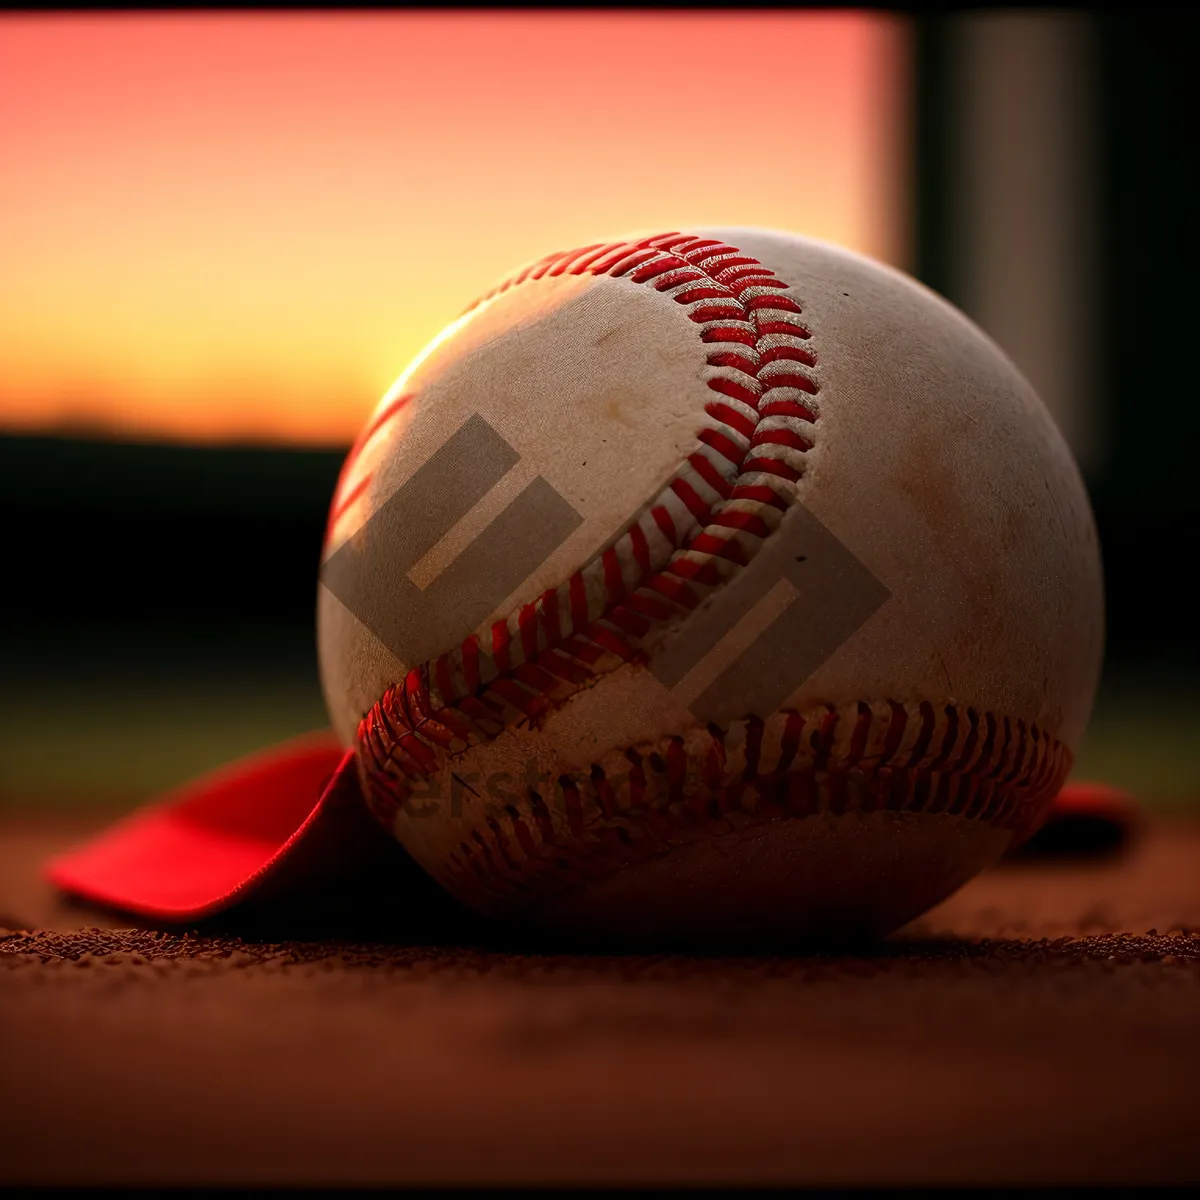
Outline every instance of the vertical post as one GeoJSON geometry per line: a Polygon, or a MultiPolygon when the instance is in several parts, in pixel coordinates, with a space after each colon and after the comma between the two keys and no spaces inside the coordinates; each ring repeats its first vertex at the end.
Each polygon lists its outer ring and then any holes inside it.
{"type": "Polygon", "coordinates": [[[912,148],[915,201],[913,207],[914,273],[923,283],[953,301],[958,299],[950,261],[951,247],[956,240],[953,230],[954,218],[952,190],[949,181],[951,170],[953,87],[949,18],[943,14],[920,12],[913,17],[914,81],[912,148]]]}
{"type": "Polygon", "coordinates": [[[1093,20],[1087,13],[996,10],[956,15],[948,28],[951,66],[949,205],[955,214],[948,227],[951,286],[955,301],[1008,352],[1047,405],[1084,470],[1099,468],[1104,449],[1096,375],[1099,273],[1096,264],[1098,189],[1091,96],[1094,49],[1093,20]]]}

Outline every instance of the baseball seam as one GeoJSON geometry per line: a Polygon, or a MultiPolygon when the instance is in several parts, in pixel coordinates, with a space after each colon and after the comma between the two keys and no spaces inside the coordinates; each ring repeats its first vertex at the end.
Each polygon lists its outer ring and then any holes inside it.
{"type": "Polygon", "coordinates": [[[733,723],[726,731],[713,726],[636,748],[612,751],[586,771],[560,775],[547,804],[547,789],[528,788],[524,816],[514,803],[499,805],[433,871],[440,882],[465,901],[495,915],[518,911],[533,898],[545,899],[693,841],[781,819],[874,812],[942,814],[985,822],[1020,839],[1029,832],[1069,772],[1072,757],[1064,744],[1023,721],[948,705],[939,708],[922,701],[914,712],[894,700],[871,705],[860,701],[837,708],[829,705],[805,713],[789,710],[733,723]],[[689,790],[689,776],[700,783],[689,790]]]}
{"type": "MultiPolygon", "coordinates": [[[[443,655],[410,671],[368,710],[358,726],[359,763],[368,805],[388,829],[410,805],[415,788],[466,749],[518,724],[532,724],[616,668],[645,658],[644,641],[655,628],[684,616],[749,562],[794,500],[819,417],[817,363],[799,305],[765,266],[725,243],[675,233],[629,242],[594,245],[540,259],[480,298],[467,313],[514,287],[563,274],[605,275],[651,286],[686,307],[706,347],[708,401],[697,445],[671,481],[613,543],[568,579],[443,655]]],[[[790,816],[880,810],[951,813],[1010,829],[1018,839],[1034,826],[1071,766],[1071,751],[1044,731],[1004,715],[916,702],[860,701],[803,714],[790,710],[692,730],[651,745],[614,751],[554,783],[557,818],[536,788],[522,798],[526,815],[513,804],[492,806],[434,874],[447,886],[489,910],[574,885],[708,832],[790,816]],[[704,783],[689,796],[680,783],[688,775],[704,783]]],[[[399,395],[362,434],[352,457],[412,398],[399,395]]],[[[365,486],[362,479],[334,507],[344,513],[365,486]]]]}
{"type": "MultiPolygon", "coordinates": [[[[396,768],[409,777],[433,770],[440,752],[455,754],[521,721],[535,720],[579,689],[641,655],[643,639],[657,626],[683,617],[748,562],[791,504],[818,417],[816,365],[799,305],[767,267],[723,242],[674,233],[634,241],[596,245],[545,257],[481,296],[467,313],[515,286],[565,274],[604,275],[650,286],[685,307],[706,347],[706,385],[712,393],[696,446],[672,479],[615,541],[563,583],[492,624],[485,640],[473,634],[458,647],[411,671],[364,715],[357,734],[372,781],[387,790],[396,768]]],[[[406,399],[399,396],[360,439],[358,450],[406,399]]]]}

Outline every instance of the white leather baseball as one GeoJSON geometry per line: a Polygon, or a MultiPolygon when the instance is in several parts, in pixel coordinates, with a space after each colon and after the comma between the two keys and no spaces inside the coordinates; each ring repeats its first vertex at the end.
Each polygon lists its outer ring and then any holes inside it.
{"type": "Polygon", "coordinates": [[[476,303],[421,354],[383,399],[347,461],[333,504],[323,562],[338,561],[340,584],[318,589],[319,660],[329,713],[344,744],[355,747],[368,804],[426,870],[478,911],[572,928],[635,934],[825,934],[890,931],[945,897],[1037,825],[1068,771],[1091,708],[1101,657],[1103,612],[1097,539],[1084,488],[1070,454],[1042,403],[997,346],[951,305],[903,274],[830,244],[754,228],[627,238],[541,259],[476,303]],[[387,575],[401,533],[374,519],[443,447],[466,445],[466,429],[512,452],[498,479],[411,568],[401,591],[387,575]],[[543,496],[565,520],[546,552],[473,626],[442,635],[446,604],[426,603],[457,562],[488,562],[487,533],[515,499],[543,496]],[[400,644],[371,629],[346,590],[381,592],[400,644]],[[659,664],[703,626],[725,632],[667,680],[659,664]],[[767,676],[792,666],[809,664],[789,692],[765,698],[767,676]],[[832,566],[810,587],[804,548],[810,541],[832,566]],[[721,718],[696,715],[699,695],[721,718]]]}

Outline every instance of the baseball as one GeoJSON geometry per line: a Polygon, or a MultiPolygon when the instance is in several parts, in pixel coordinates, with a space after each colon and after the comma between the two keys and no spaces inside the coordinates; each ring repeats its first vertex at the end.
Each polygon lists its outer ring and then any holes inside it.
{"type": "Polygon", "coordinates": [[[338,736],[354,752],[371,812],[444,887],[478,912],[576,931],[627,936],[816,937],[888,933],[943,899],[1038,826],[1068,772],[1090,711],[1102,656],[1103,606],[1097,535],[1080,475],[1046,408],[1000,349],[952,305],[902,273],[828,243],[764,229],[706,229],[631,237],[546,255],[476,301],[414,360],[380,402],[346,460],[330,510],[317,602],[323,692],[338,736]]]}

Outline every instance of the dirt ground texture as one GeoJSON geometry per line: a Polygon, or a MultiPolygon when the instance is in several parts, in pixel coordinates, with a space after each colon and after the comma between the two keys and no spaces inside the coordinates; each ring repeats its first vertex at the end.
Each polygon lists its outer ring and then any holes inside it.
{"type": "Polygon", "coordinates": [[[191,931],[131,927],[127,918],[69,904],[38,881],[39,863],[104,823],[101,818],[4,818],[0,831],[0,1182],[144,1184],[527,1183],[1147,1183],[1200,1182],[1200,823],[1159,819],[1122,855],[1097,861],[1011,863],[990,872],[883,944],[811,953],[724,954],[590,952],[474,923],[422,888],[318,897],[313,908],[236,913],[191,931]]]}

